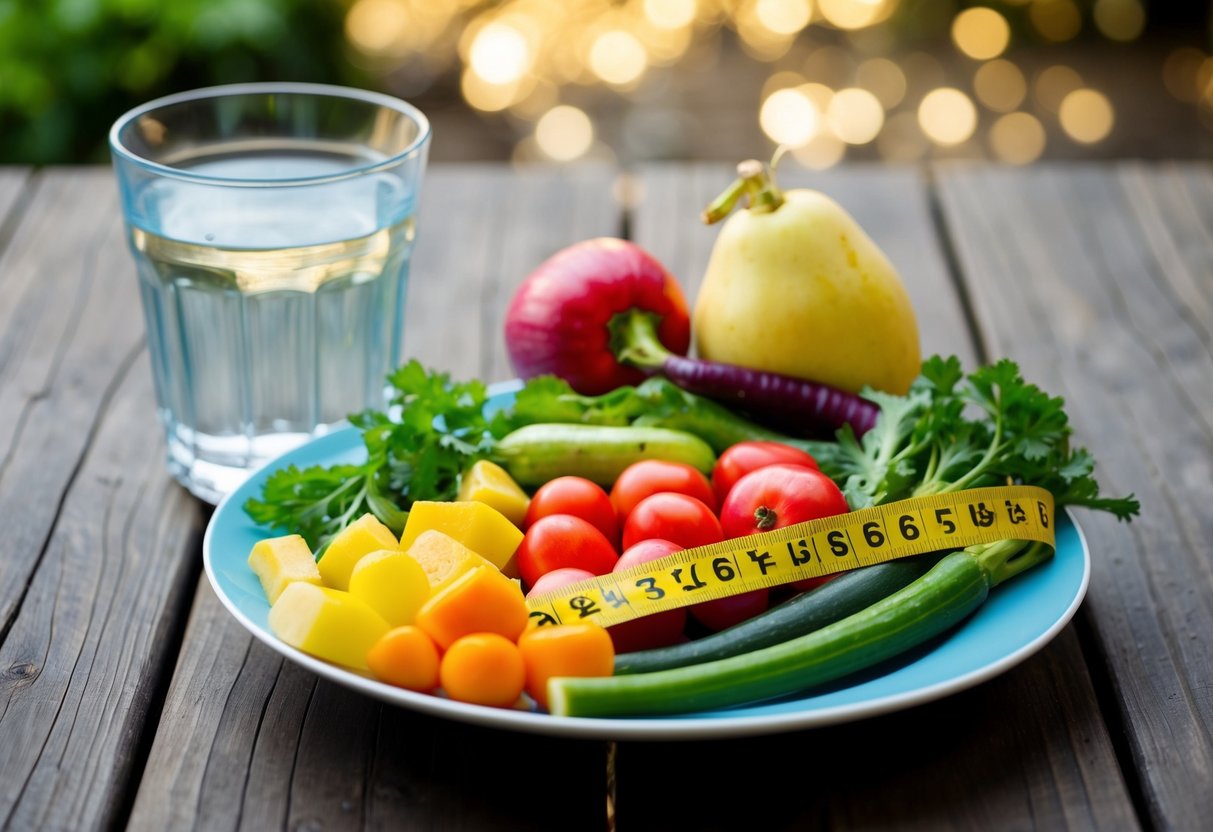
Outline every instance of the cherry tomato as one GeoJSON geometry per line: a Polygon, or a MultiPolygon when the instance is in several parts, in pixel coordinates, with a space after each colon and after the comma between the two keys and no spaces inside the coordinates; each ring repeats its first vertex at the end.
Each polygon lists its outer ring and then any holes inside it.
{"type": "Polygon", "coordinates": [[[724,540],[720,522],[710,508],[700,500],[682,493],[662,492],[643,498],[629,514],[624,524],[623,543],[625,550],[642,541],[651,538],[666,539],[687,549],[724,540]]]}
{"type": "Polygon", "coordinates": [[[615,546],[619,542],[619,524],[614,507],[607,493],[602,487],[587,479],[575,476],[565,476],[551,480],[539,487],[531,499],[524,521],[524,528],[528,528],[541,518],[556,514],[564,514],[579,517],[593,525],[615,546]]]}
{"type": "MultiPolygon", "coordinates": [[[[651,614],[642,618],[617,624],[607,629],[618,653],[623,653],[671,645],[682,639],[685,627],[687,614],[686,608],[677,608],[651,614]]],[[[617,573],[678,551],[684,548],[670,541],[659,539],[648,539],[639,542],[625,550],[612,571],[617,573]]]]}
{"type": "Polygon", "coordinates": [[[528,598],[556,590],[573,583],[596,577],[593,573],[587,570],[573,567],[561,567],[545,573],[538,578],[526,594],[528,598]]]}
{"type": "Polygon", "coordinates": [[[778,464],[757,469],[739,479],[729,492],[721,511],[721,524],[725,537],[729,539],[769,531],[809,520],[846,513],[849,507],[842,492],[832,480],[820,471],[802,466],[778,464]]]}
{"type": "Polygon", "coordinates": [[[709,630],[716,631],[722,630],[748,619],[766,610],[769,605],[769,589],[762,588],[735,595],[694,604],[689,609],[691,615],[709,630]]]}
{"type": "Polygon", "coordinates": [[[786,464],[801,465],[816,469],[818,465],[815,459],[807,452],[780,442],[768,441],[744,441],[728,447],[718,458],[711,475],[711,482],[720,506],[724,503],[726,496],[736,482],[744,475],[760,468],[775,464],[786,464]]]}
{"type": "Polygon", "coordinates": [[[611,571],[618,558],[615,548],[597,528],[579,517],[557,514],[541,518],[527,530],[516,552],[516,561],[521,578],[527,587],[533,587],[538,579],[544,574],[561,567],[573,567],[587,570],[595,575],[602,575],[611,571]]]}
{"type": "Polygon", "coordinates": [[[715,514],[718,504],[710,483],[704,474],[692,466],[684,463],[660,460],[642,460],[631,465],[620,474],[611,490],[610,497],[621,521],[625,521],[633,509],[646,497],[663,492],[675,492],[685,494],[701,501],[715,514]]]}

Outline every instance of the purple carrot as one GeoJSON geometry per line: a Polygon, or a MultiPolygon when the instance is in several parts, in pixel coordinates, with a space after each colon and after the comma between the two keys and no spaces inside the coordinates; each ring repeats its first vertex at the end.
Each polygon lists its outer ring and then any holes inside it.
{"type": "Polygon", "coordinates": [[[617,360],[651,374],[660,374],[687,391],[738,407],[761,417],[773,418],[785,422],[807,421],[814,426],[835,430],[849,423],[857,436],[863,436],[875,423],[879,409],[874,403],[855,394],[824,384],[771,372],[677,355],[665,348],[657,338],[653,314],[637,310],[630,310],[615,317],[611,323],[611,346],[617,360]]]}

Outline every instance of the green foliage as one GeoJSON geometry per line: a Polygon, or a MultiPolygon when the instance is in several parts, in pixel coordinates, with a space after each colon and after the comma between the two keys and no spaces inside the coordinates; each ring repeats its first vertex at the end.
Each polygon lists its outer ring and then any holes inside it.
{"type": "Polygon", "coordinates": [[[127,109],[161,95],[216,84],[271,80],[358,83],[358,76],[345,58],[342,35],[343,3],[337,0],[21,0],[0,0],[0,163],[104,162],[110,124],[127,109]]]}

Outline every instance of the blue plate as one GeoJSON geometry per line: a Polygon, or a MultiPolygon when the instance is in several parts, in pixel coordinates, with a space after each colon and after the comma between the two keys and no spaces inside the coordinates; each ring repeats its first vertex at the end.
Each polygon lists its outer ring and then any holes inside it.
{"type": "MultiPolygon", "coordinates": [[[[259,582],[245,562],[254,543],[271,533],[253,523],[241,508],[249,497],[258,496],[272,471],[291,464],[301,467],[360,461],[365,455],[358,430],[346,428],[316,439],[288,453],[259,470],[218,506],[206,531],[203,550],[206,575],[222,603],[251,634],[291,660],[328,679],[387,702],[442,717],[499,728],[581,738],[626,739],[694,739],[752,735],[800,729],[860,719],[938,699],[990,679],[1026,659],[1050,641],[1068,623],[1086,594],[1091,560],[1086,542],[1071,514],[1059,516],[1056,557],[993,590],[985,605],[948,635],[860,677],[806,695],[730,709],[670,717],[614,719],[555,717],[535,710],[501,709],[459,703],[442,697],[406,691],[316,659],[284,644],[270,632],[267,622],[269,607],[259,582]]],[[[491,404],[500,407],[511,399],[508,387],[498,387],[491,404]]]]}

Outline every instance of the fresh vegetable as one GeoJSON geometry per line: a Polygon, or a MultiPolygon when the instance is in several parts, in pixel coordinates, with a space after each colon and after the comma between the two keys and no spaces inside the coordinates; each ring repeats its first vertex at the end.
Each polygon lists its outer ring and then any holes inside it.
{"type": "MultiPolygon", "coordinates": [[[[682,639],[687,619],[687,609],[681,607],[655,613],[611,626],[608,630],[617,654],[650,649],[672,644],[682,639]]],[[[652,538],[635,543],[621,554],[612,572],[620,572],[681,550],[681,546],[667,540],[652,538]]]]}
{"type": "Polygon", "coordinates": [[[820,468],[813,456],[805,451],[780,442],[768,441],[743,441],[732,446],[720,453],[711,475],[711,481],[719,505],[723,505],[725,498],[732,487],[742,476],[760,468],[776,464],[800,465],[815,469],[820,468]]]}
{"type": "Polygon", "coordinates": [[[287,535],[281,537],[264,539],[255,544],[248,559],[248,565],[258,577],[268,601],[272,605],[289,583],[297,581],[318,585],[323,582],[311,551],[302,537],[298,535],[287,535]]]}
{"type": "Polygon", "coordinates": [[[627,549],[646,539],[655,538],[667,540],[685,548],[707,545],[723,540],[720,523],[715,514],[701,501],[687,495],[673,492],[662,492],[647,497],[634,507],[625,521],[623,533],[623,547],[627,549]]]}
{"type": "Polygon", "coordinates": [[[861,610],[902,588],[924,573],[939,558],[930,556],[920,556],[889,561],[842,573],[826,584],[802,593],[727,629],[667,647],[619,654],[615,662],[615,674],[641,673],[695,664],[750,652],[806,634],[861,610]]]}
{"type": "Polygon", "coordinates": [[[677,492],[700,500],[714,513],[717,509],[717,502],[709,481],[703,472],[685,463],[654,459],[637,462],[627,468],[619,475],[611,489],[610,500],[619,517],[625,520],[638,503],[647,497],[660,492],[677,492]]]}
{"type": "Polygon", "coordinates": [[[320,659],[357,670],[367,670],[366,656],[371,647],[389,630],[389,625],[363,601],[344,591],[302,582],[294,582],[287,585],[269,611],[268,622],[271,631],[286,644],[320,659]]]}
{"type": "Polygon", "coordinates": [[[518,577],[517,569],[513,559],[524,534],[501,513],[484,503],[476,501],[450,502],[418,501],[413,504],[400,539],[399,548],[407,551],[424,532],[432,530],[440,531],[458,541],[487,560],[509,577],[518,577]]]}
{"type": "Polygon", "coordinates": [[[404,528],[409,507],[416,501],[450,501],[457,497],[461,477],[480,459],[506,462],[495,455],[498,440],[517,428],[532,424],[556,422],[617,427],[630,425],[673,429],[696,435],[718,452],[741,440],[784,440],[817,455],[831,453],[833,443],[793,440],[748,421],[719,404],[683,391],[663,378],[652,378],[635,387],[622,387],[596,397],[577,395],[565,381],[547,375],[527,381],[509,408],[487,408],[487,389],[479,381],[453,382],[447,373],[428,372],[414,360],[390,375],[391,405],[386,411],[368,411],[351,416],[351,422],[361,430],[367,457],[363,463],[278,469],[268,478],[259,497],[249,499],[243,507],[257,525],[301,535],[313,549],[324,547],[333,536],[362,514],[371,513],[396,534],[404,528]]]}
{"type": "Polygon", "coordinates": [[[619,522],[612,502],[606,491],[599,485],[582,477],[562,476],[541,485],[533,496],[525,518],[524,528],[528,528],[541,518],[556,514],[565,514],[579,517],[597,528],[612,545],[617,545],[620,535],[619,522]]]}
{"type": "Polygon", "coordinates": [[[555,591],[578,581],[592,579],[596,577],[595,573],[585,569],[574,567],[558,567],[542,574],[527,591],[526,597],[537,596],[549,592],[555,591]]]}
{"type": "Polygon", "coordinates": [[[513,706],[520,698],[525,686],[526,672],[521,653],[515,641],[493,632],[474,632],[458,638],[442,655],[439,670],[441,687],[452,700],[473,704],[505,708],[513,706]]]}
{"type": "Polygon", "coordinates": [[[551,515],[540,519],[528,529],[518,550],[517,561],[520,575],[526,587],[532,587],[543,574],[558,568],[570,567],[584,569],[598,575],[610,573],[619,557],[613,545],[596,527],[581,518],[570,515],[551,515]]]}
{"type": "Polygon", "coordinates": [[[461,542],[442,532],[434,529],[430,529],[419,534],[406,550],[406,554],[420,565],[429,582],[431,595],[440,591],[465,572],[480,566],[495,566],[491,562],[470,549],[461,542]]]}
{"type": "Polygon", "coordinates": [[[431,587],[426,572],[415,558],[398,550],[382,550],[365,555],[355,566],[349,580],[349,592],[364,601],[393,628],[412,624],[417,612],[431,594],[431,587]]]}
{"type": "Polygon", "coordinates": [[[914,307],[896,269],[863,229],[837,202],[820,192],[804,189],[781,191],[765,165],[751,159],[738,166],[738,180],[704,212],[707,223],[724,219],[744,196],[749,206],[729,217],[718,233],[696,300],[692,324],[698,355],[703,359],[809,380],[855,394],[867,387],[903,395],[919,372],[920,346],[914,307]]]}
{"type": "Polygon", "coordinates": [[[770,602],[770,591],[765,587],[691,605],[688,609],[690,615],[708,630],[716,632],[735,626],[767,610],[770,602]]]}
{"type": "Polygon", "coordinates": [[[365,555],[373,551],[399,549],[396,536],[372,514],[364,514],[336,535],[321,555],[318,564],[319,572],[325,585],[340,590],[348,590],[351,573],[358,561],[365,555]]]}
{"type": "Polygon", "coordinates": [[[802,466],[778,464],[761,468],[744,476],[733,486],[721,509],[720,520],[725,539],[730,539],[774,530],[798,523],[845,513],[850,510],[842,491],[830,478],[819,470],[802,466]]]}
{"type": "Polygon", "coordinates": [[[416,614],[415,623],[429,635],[444,651],[459,638],[470,633],[497,633],[511,641],[516,639],[526,627],[530,616],[524,597],[517,583],[490,566],[475,568],[464,573],[442,590],[432,595],[416,614]]]}
{"type": "MultiPolygon", "coordinates": [[[[1134,497],[1104,498],[1092,474],[1094,462],[1089,452],[1069,445],[1071,431],[1062,401],[1025,382],[1013,362],[1002,361],[965,375],[957,358],[928,360],[908,397],[873,394],[882,411],[875,428],[860,440],[845,428],[840,433],[840,453],[819,461],[832,476],[845,482],[848,501],[854,507],[1008,481],[1020,481],[1050,489],[1058,506],[1079,505],[1110,512],[1127,521],[1141,509],[1134,497]]],[[[1047,545],[1005,539],[948,554],[921,577],[886,598],[821,629],[773,646],[692,666],[596,680],[555,679],[548,686],[552,713],[581,716],[679,712],[738,704],[800,691],[879,663],[948,630],[980,606],[994,586],[1048,559],[1053,552],[1047,545]]]]}
{"type": "Polygon", "coordinates": [[[524,485],[539,485],[561,475],[577,475],[608,487],[630,464],[645,459],[658,459],[684,462],[704,472],[710,471],[716,457],[708,444],[690,433],[655,427],[621,427],[568,424],[533,424],[515,430],[497,442],[496,451],[514,478],[524,485]]]}
{"type": "Polygon", "coordinates": [[[549,373],[568,380],[574,389],[585,394],[599,394],[642,380],[641,372],[619,365],[610,350],[608,324],[614,314],[639,308],[658,317],[657,336],[672,352],[685,353],[690,343],[690,328],[686,300],[677,282],[656,259],[635,244],[620,239],[601,238],[579,242],[556,253],[522,281],[505,314],[505,342],[515,371],[523,380],[549,373]]]}
{"type": "Polygon", "coordinates": [[[819,381],[740,365],[683,356],[666,349],[656,337],[654,320],[649,313],[633,310],[616,316],[611,322],[612,346],[620,362],[651,374],[658,373],[689,392],[706,396],[744,411],[764,420],[791,426],[799,433],[832,431],[849,424],[858,436],[870,429],[876,418],[877,408],[862,396],[819,381]]]}
{"type": "Polygon", "coordinates": [[[412,625],[405,625],[390,630],[377,641],[367,654],[367,664],[371,672],[378,680],[400,687],[420,692],[431,692],[439,686],[439,651],[432,639],[421,629],[412,625]]]}
{"type": "Polygon", "coordinates": [[[457,502],[474,501],[483,502],[495,509],[517,526],[522,529],[531,499],[505,469],[487,459],[476,460],[461,477],[456,498],[457,502]]]}
{"type": "Polygon", "coordinates": [[[615,654],[611,638],[603,628],[592,622],[577,622],[546,627],[530,628],[518,638],[518,647],[524,664],[526,680],[525,689],[542,708],[547,706],[547,681],[556,676],[589,677],[611,676],[615,654]]]}

